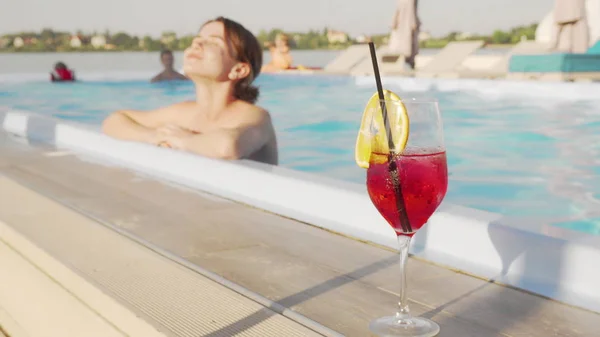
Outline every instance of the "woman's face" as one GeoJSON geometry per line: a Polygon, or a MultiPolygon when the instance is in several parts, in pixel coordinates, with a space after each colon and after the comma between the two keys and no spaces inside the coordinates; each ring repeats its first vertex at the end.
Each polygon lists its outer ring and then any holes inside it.
{"type": "Polygon", "coordinates": [[[220,22],[210,22],[202,27],[200,31],[196,37],[192,42],[191,46],[186,49],[184,53],[184,73],[190,77],[205,78],[212,78],[218,80],[227,80],[229,74],[234,66],[238,63],[236,59],[233,55],[233,49],[230,44],[225,38],[225,34],[224,25],[220,22]]]}
{"type": "Polygon", "coordinates": [[[278,47],[286,47],[288,44],[288,42],[286,38],[281,37],[277,37],[275,40],[275,45],[278,47]]]}

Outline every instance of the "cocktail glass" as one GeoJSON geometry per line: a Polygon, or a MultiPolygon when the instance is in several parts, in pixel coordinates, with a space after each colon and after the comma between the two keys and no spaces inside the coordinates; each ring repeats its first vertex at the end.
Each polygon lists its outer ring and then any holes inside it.
{"type": "Polygon", "coordinates": [[[371,322],[369,327],[372,332],[380,336],[429,337],[437,335],[440,330],[438,324],[426,318],[414,317],[410,314],[406,288],[406,265],[411,238],[428,220],[441,203],[446,193],[448,181],[446,153],[443,138],[442,121],[437,100],[405,99],[387,99],[372,105],[373,110],[368,135],[371,141],[371,152],[367,174],[367,189],[372,202],[379,212],[394,229],[398,239],[400,258],[400,296],[398,304],[398,310],[395,315],[379,318],[371,322]],[[383,116],[387,118],[387,127],[383,122],[383,116]]]}

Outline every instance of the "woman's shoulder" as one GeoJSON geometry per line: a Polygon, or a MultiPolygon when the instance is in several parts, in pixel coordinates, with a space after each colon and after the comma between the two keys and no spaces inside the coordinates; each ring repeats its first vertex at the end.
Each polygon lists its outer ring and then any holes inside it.
{"type": "Polygon", "coordinates": [[[238,100],[236,103],[236,111],[244,113],[239,115],[244,119],[259,121],[270,120],[270,114],[268,110],[258,105],[247,102],[246,101],[238,100]]]}
{"type": "Polygon", "coordinates": [[[241,110],[248,113],[255,114],[268,114],[268,111],[264,108],[256,104],[251,103],[243,100],[237,100],[235,104],[236,104],[236,109],[241,110]]]}

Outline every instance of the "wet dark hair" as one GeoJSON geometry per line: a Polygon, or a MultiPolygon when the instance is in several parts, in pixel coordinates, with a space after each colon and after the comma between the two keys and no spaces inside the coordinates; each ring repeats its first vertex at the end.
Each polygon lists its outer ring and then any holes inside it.
{"type": "Polygon", "coordinates": [[[262,66],[262,59],[263,51],[256,37],[242,25],[234,21],[224,17],[218,17],[215,19],[207,21],[204,25],[214,22],[221,22],[224,26],[225,40],[229,42],[235,54],[234,57],[240,62],[248,64],[251,69],[250,74],[236,83],[234,90],[235,97],[239,99],[253,104],[257,101],[259,94],[259,87],[252,85],[253,81],[259,76],[262,66]]]}
{"type": "Polygon", "coordinates": [[[165,49],[161,51],[160,56],[162,59],[162,56],[169,54],[173,55],[172,54],[172,51],[168,49],[165,49]]]}
{"type": "Polygon", "coordinates": [[[66,67],[65,63],[61,62],[57,62],[54,67],[54,69],[58,70],[59,69],[67,69],[67,65],[66,67]]]}

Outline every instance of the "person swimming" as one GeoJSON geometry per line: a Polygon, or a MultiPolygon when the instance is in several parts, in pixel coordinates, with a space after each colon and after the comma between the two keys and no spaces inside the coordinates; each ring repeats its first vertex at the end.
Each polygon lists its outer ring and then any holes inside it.
{"type": "Polygon", "coordinates": [[[50,74],[50,80],[53,82],[71,82],[76,80],[74,71],[69,69],[68,68],[65,63],[61,62],[57,62],[54,67],[54,69],[50,74]]]}
{"type": "Polygon", "coordinates": [[[160,59],[164,69],[163,71],[151,79],[152,83],[164,81],[179,80],[188,80],[188,78],[175,70],[174,67],[174,57],[172,51],[168,50],[163,50],[160,54],[160,59]]]}
{"type": "Polygon", "coordinates": [[[189,152],[207,157],[227,160],[248,159],[274,165],[278,165],[278,150],[276,136],[269,112],[255,104],[260,90],[252,84],[261,72],[262,58],[262,49],[256,37],[239,23],[223,17],[219,17],[205,23],[184,54],[184,73],[195,83],[196,101],[187,101],[150,111],[123,110],[112,113],[103,121],[102,130],[107,135],[121,140],[142,142],[189,152]]]}
{"type": "Polygon", "coordinates": [[[274,44],[270,43],[268,44],[271,57],[271,61],[262,68],[262,72],[273,72],[290,69],[292,68],[293,59],[290,52],[289,42],[289,38],[285,34],[281,33],[276,36],[274,44]]]}

